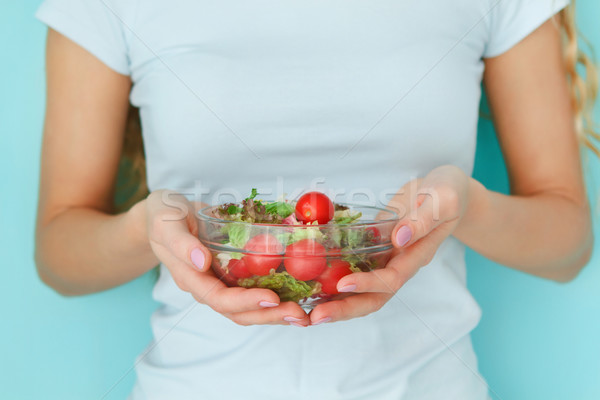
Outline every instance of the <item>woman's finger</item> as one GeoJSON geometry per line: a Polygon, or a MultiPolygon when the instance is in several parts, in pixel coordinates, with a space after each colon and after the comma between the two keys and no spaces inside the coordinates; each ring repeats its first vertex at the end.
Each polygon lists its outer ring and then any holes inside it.
{"type": "Polygon", "coordinates": [[[340,300],[330,301],[319,305],[312,310],[310,314],[310,319],[311,325],[317,325],[325,323],[347,320],[367,315],[380,309],[392,296],[392,294],[386,293],[366,293],[349,296],[340,300]]]}
{"type": "Polygon", "coordinates": [[[280,300],[276,293],[268,289],[256,288],[228,287],[218,278],[214,275],[201,273],[201,276],[197,276],[188,284],[194,297],[199,301],[209,306],[214,310],[220,313],[235,313],[262,309],[276,307],[280,304],[280,300]]]}
{"type": "Polygon", "coordinates": [[[263,309],[277,306],[280,302],[279,298],[276,293],[268,289],[255,288],[249,289],[238,287],[230,288],[210,271],[206,272],[197,272],[171,254],[165,249],[163,254],[159,255],[168,268],[176,284],[183,290],[191,293],[195,300],[209,306],[216,311],[220,313],[232,313],[263,309]]]}
{"type": "Polygon", "coordinates": [[[229,287],[225,286],[218,278],[213,276],[209,277],[203,277],[202,284],[193,284],[191,292],[196,300],[209,306],[214,310],[222,314],[227,314],[267,309],[279,306],[280,302],[279,298],[276,293],[268,289],[255,288],[229,287]]]}
{"type": "Polygon", "coordinates": [[[407,247],[414,243],[425,236],[439,224],[439,218],[436,220],[434,213],[436,205],[431,196],[427,195],[423,199],[421,203],[417,208],[410,210],[409,214],[398,223],[392,232],[393,244],[398,248],[407,247]]]}
{"type": "Polygon", "coordinates": [[[424,238],[405,250],[398,253],[390,259],[385,268],[375,270],[368,272],[361,272],[350,274],[340,279],[337,285],[338,290],[347,291],[347,288],[352,288],[351,292],[358,293],[369,293],[373,292],[394,293],[397,291],[423,267],[430,263],[442,242],[448,237],[451,232],[452,227],[446,223],[437,227],[424,238]]]}
{"type": "Polygon", "coordinates": [[[310,318],[306,313],[297,303],[291,302],[283,302],[278,306],[273,308],[260,310],[229,314],[225,315],[236,323],[243,326],[260,324],[283,325],[290,325],[298,327],[307,327],[310,323],[310,318]]]}
{"type": "Polygon", "coordinates": [[[459,218],[461,210],[461,196],[451,183],[439,183],[437,184],[420,188],[415,207],[409,212],[408,216],[402,219],[396,226],[392,232],[392,242],[397,248],[401,248],[411,246],[427,235],[443,223],[450,222],[459,218]]]}
{"type": "MultiPolygon", "coordinates": [[[[412,181],[408,186],[410,203],[408,217],[401,220],[396,227],[393,233],[393,243],[397,248],[410,246],[425,236],[442,223],[458,220],[464,214],[466,207],[466,201],[468,196],[469,178],[459,167],[452,165],[443,165],[432,170],[424,179],[412,181]],[[410,189],[416,185],[419,189],[410,189]]],[[[400,199],[406,202],[406,198],[400,199]]]]}
{"type": "Polygon", "coordinates": [[[268,289],[256,288],[228,287],[217,277],[208,273],[196,273],[194,277],[189,278],[187,284],[192,294],[196,300],[209,306],[214,310],[222,314],[227,313],[235,313],[262,309],[276,307],[280,304],[280,300],[276,293],[268,289]]]}
{"type": "Polygon", "coordinates": [[[211,254],[201,243],[197,237],[198,225],[193,205],[181,194],[166,190],[160,190],[150,194],[147,199],[149,240],[153,246],[160,245],[167,247],[180,260],[186,263],[192,268],[201,271],[206,270],[210,264],[211,254]]]}
{"type": "Polygon", "coordinates": [[[187,225],[182,221],[164,221],[162,224],[162,245],[166,247],[180,260],[184,262],[190,267],[198,271],[205,271],[209,268],[212,257],[210,251],[203,246],[199,239],[191,234],[187,225]]]}

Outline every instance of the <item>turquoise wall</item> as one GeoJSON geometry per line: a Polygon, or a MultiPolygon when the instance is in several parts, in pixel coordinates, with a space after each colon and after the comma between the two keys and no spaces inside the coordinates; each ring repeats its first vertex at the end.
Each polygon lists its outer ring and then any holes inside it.
{"type": "MultiPolygon", "coordinates": [[[[33,262],[33,236],[44,98],[43,55],[45,28],[32,17],[40,0],[1,2],[0,23],[0,247],[3,258],[3,278],[0,282],[0,297],[5,317],[0,336],[0,399],[123,399],[130,390],[134,377],[131,368],[136,356],[150,340],[149,317],[156,304],[151,300],[152,277],[147,275],[131,283],[104,293],[78,298],[62,298],[39,282],[33,262]]],[[[490,385],[494,398],[506,400],[600,399],[600,240],[596,240],[596,253],[591,263],[574,282],[564,285],[547,282],[501,267],[473,253],[468,253],[469,285],[484,311],[482,321],[473,336],[482,371],[490,385]]],[[[481,121],[475,176],[492,189],[506,191],[507,183],[502,161],[490,122],[481,121]]],[[[580,0],[578,7],[581,29],[600,50],[600,3],[594,0],[580,0]]],[[[589,176],[590,197],[598,198],[598,177],[589,176]]],[[[597,171],[600,164],[594,160],[588,167],[597,171]]]]}

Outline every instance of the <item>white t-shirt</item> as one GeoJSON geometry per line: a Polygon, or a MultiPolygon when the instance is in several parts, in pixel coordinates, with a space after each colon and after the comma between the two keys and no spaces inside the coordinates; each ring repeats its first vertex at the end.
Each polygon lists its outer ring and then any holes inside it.
{"type": "MultiPolygon", "coordinates": [[[[197,200],[216,202],[219,191],[245,196],[253,186],[274,197],[282,191],[292,195],[324,179],[322,187],[338,194],[336,200],[382,204],[407,181],[443,164],[453,164],[472,174],[484,58],[504,53],[567,4],[569,0],[344,0],[261,1],[45,0],[36,17],[81,45],[115,71],[132,76],[131,102],[141,109],[150,190],[174,188],[197,200]]],[[[177,288],[164,265],[152,295],[162,304],[151,319],[156,344],[136,365],[137,381],[131,399],[281,399],[484,399],[488,395],[484,380],[478,375],[469,335],[480,319],[480,310],[466,288],[464,245],[452,236],[442,244],[432,262],[417,273],[381,310],[363,318],[300,329],[286,326],[238,326],[177,288]]]]}

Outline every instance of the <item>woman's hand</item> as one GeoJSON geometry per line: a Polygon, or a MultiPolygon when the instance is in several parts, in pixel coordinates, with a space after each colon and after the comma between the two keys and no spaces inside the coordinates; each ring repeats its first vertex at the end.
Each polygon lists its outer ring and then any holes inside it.
{"type": "Polygon", "coordinates": [[[367,315],[378,310],[412,277],[423,267],[430,263],[441,243],[455,230],[466,210],[469,199],[469,178],[460,168],[449,165],[439,167],[430,172],[426,177],[408,182],[391,201],[389,205],[398,210],[401,219],[392,232],[393,250],[392,257],[385,268],[368,272],[353,273],[343,278],[338,282],[337,287],[340,292],[353,292],[358,294],[317,306],[310,314],[311,324],[350,319],[367,315]]]}
{"type": "Polygon", "coordinates": [[[203,246],[198,238],[198,222],[195,216],[202,204],[189,202],[183,195],[170,191],[162,190],[153,192],[144,200],[148,240],[155,255],[169,270],[175,282],[180,289],[191,294],[199,302],[205,304],[240,325],[269,324],[289,324],[305,326],[309,325],[309,319],[305,312],[295,303],[285,302],[281,304],[276,292],[266,289],[229,288],[220,279],[215,276],[210,268],[211,252],[203,246]]]}

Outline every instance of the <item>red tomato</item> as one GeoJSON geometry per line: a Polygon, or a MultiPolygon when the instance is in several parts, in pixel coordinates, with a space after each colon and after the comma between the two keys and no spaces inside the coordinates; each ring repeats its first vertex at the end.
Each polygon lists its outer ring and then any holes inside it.
{"type": "Polygon", "coordinates": [[[282,260],[282,254],[284,251],[284,247],[275,236],[268,234],[261,234],[255,236],[248,241],[245,246],[244,249],[251,252],[262,253],[261,255],[247,254],[243,257],[245,266],[250,273],[261,276],[268,275],[271,269],[277,269],[282,260]]]}
{"type": "Polygon", "coordinates": [[[324,271],[316,280],[321,283],[323,292],[331,295],[339,293],[337,289],[337,284],[341,278],[352,273],[352,271],[350,268],[350,264],[346,261],[338,259],[334,259],[329,261],[329,265],[324,271]]]}
{"type": "Polygon", "coordinates": [[[288,273],[295,278],[299,280],[306,281],[316,278],[320,275],[327,265],[326,250],[324,246],[312,239],[304,239],[287,246],[284,261],[284,265],[288,273]]]}
{"type": "Polygon", "coordinates": [[[311,223],[317,220],[319,224],[326,224],[333,218],[335,210],[332,202],[325,194],[318,192],[310,192],[301,196],[296,204],[295,213],[297,219],[305,223],[311,223]]]}
{"type": "Polygon", "coordinates": [[[253,275],[248,269],[244,260],[244,258],[241,259],[231,259],[228,264],[229,273],[237,278],[247,278],[253,275]]]}

